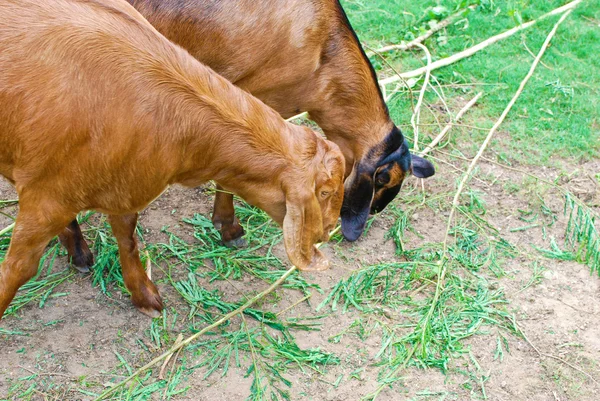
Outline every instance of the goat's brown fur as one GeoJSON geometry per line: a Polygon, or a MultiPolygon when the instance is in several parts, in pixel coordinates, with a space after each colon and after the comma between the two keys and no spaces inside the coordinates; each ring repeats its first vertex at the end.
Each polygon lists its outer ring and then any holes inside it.
{"type": "MultiPolygon", "coordinates": [[[[338,0],[127,0],[135,7],[166,37],[185,48],[196,58],[238,86],[258,97],[286,118],[305,111],[321,126],[326,136],[340,146],[346,160],[346,191],[342,216],[342,230],[346,239],[355,240],[362,233],[369,213],[379,212],[397,195],[405,177],[412,172],[421,178],[433,175],[433,166],[428,162],[410,154],[403,137],[390,118],[373,70],[338,0]]],[[[243,230],[234,215],[233,196],[220,192],[215,199],[213,222],[220,231],[225,244],[236,246],[243,244],[243,230]]],[[[90,260],[91,255],[86,259],[80,257],[73,260],[90,260]]]]}
{"type": "MultiPolygon", "coordinates": [[[[345,156],[347,178],[344,205],[348,215],[343,215],[342,225],[350,226],[357,209],[366,210],[361,216],[357,227],[345,227],[344,232],[348,239],[357,239],[348,231],[362,232],[368,213],[380,211],[398,192],[405,176],[412,171],[411,158],[402,134],[395,127],[379,89],[376,76],[338,0],[221,0],[216,2],[201,0],[127,0],[135,7],[166,37],[185,48],[195,57],[238,86],[258,97],[286,118],[306,110],[323,130],[327,138],[337,143],[345,156]],[[356,173],[359,168],[369,174],[369,186],[360,188],[371,193],[361,205],[356,201],[363,194],[358,192],[358,179],[356,173]],[[380,170],[389,170],[387,182],[375,179],[380,170]],[[393,153],[397,155],[386,163],[381,162],[393,153]],[[404,167],[394,169],[392,165],[404,167]]],[[[218,206],[219,202],[232,203],[232,196],[220,196],[215,207],[215,220],[233,223],[221,225],[223,233],[242,235],[243,230],[231,227],[237,223],[233,215],[222,215],[221,210],[234,210],[230,207],[218,206]]],[[[433,168],[430,164],[422,171],[422,159],[412,156],[416,161],[415,174],[422,177],[433,174],[433,168]]]]}
{"type": "Polygon", "coordinates": [[[324,269],[328,262],[313,244],[324,240],[337,220],[342,200],[344,168],[343,157],[336,145],[321,138],[309,129],[286,123],[276,112],[197,61],[186,52],[163,37],[128,3],[118,0],[7,0],[0,3],[0,174],[14,184],[19,195],[20,207],[9,251],[0,270],[0,317],[8,306],[19,287],[35,274],[45,246],[52,237],[61,233],[80,211],[93,209],[107,214],[118,242],[124,280],[135,305],[146,314],[154,315],[163,308],[157,289],[146,276],[140,261],[134,233],[138,213],[173,183],[194,186],[212,180],[264,210],[283,227],[285,246],[291,261],[301,269],[324,269]]]}

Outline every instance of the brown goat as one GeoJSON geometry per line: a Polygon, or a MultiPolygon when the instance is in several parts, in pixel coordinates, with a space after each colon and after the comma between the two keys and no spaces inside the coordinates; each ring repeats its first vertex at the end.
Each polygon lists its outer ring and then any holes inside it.
{"type": "Polygon", "coordinates": [[[344,161],[338,147],[307,128],[286,123],[276,112],[197,61],[186,52],[163,37],[131,5],[119,0],[6,0],[0,4],[0,174],[14,184],[19,196],[20,206],[9,250],[0,270],[0,318],[20,286],[36,274],[40,258],[49,240],[64,230],[80,211],[94,209],[107,214],[118,243],[124,281],[137,308],[151,316],[157,315],[163,306],[157,289],[146,275],[140,261],[135,236],[137,213],[173,183],[194,187],[211,179],[264,210],[283,227],[285,248],[291,261],[300,269],[319,270],[328,267],[327,259],[314,247],[314,243],[327,240],[327,234],[337,221],[343,197],[344,161]]]}
{"type": "MultiPolygon", "coordinates": [[[[235,84],[259,98],[286,118],[307,110],[329,138],[340,146],[346,161],[346,189],[342,214],[343,235],[349,240],[356,240],[363,231],[369,214],[381,211],[398,193],[406,174],[424,178],[434,174],[433,166],[427,160],[411,155],[401,132],[390,119],[387,107],[380,92],[375,73],[358,40],[338,0],[128,0],[159,31],[169,39],[188,50],[190,54],[235,84]]],[[[213,220],[227,245],[240,245],[244,233],[234,215],[233,199],[230,194],[217,192],[213,220]]],[[[70,253],[75,264],[82,260],[81,266],[91,266],[92,257],[79,232],[77,240],[70,243],[83,245],[83,251],[70,253]]]]}

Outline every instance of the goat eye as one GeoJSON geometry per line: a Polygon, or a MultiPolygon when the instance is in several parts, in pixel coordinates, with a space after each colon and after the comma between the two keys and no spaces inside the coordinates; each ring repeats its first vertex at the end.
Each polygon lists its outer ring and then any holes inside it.
{"type": "Polygon", "coordinates": [[[375,181],[375,184],[380,187],[385,185],[387,182],[387,180],[385,178],[381,177],[377,177],[375,181]]]}
{"type": "Polygon", "coordinates": [[[330,192],[328,191],[321,191],[321,194],[320,194],[322,198],[325,198],[329,196],[330,194],[330,192]]]}
{"type": "Polygon", "coordinates": [[[375,186],[378,187],[382,187],[388,184],[389,183],[391,178],[389,172],[385,170],[382,170],[377,173],[375,177],[375,186]]]}

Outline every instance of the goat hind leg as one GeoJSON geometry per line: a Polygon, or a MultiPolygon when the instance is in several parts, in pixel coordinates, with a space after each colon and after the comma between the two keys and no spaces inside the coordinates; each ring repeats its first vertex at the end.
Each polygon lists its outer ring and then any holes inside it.
{"type": "Polygon", "coordinates": [[[163,308],[163,304],[157,288],[148,277],[142,266],[137,245],[137,240],[135,235],[138,213],[126,215],[110,215],[109,220],[114,234],[117,240],[124,282],[131,294],[132,302],[139,311],[148,316],[154,318],[159,316],[163,308]]]}
{"type": "Polygon", "coordinates": [[[37,206],[30,207],[22,198],[8,252],[0,268],[0,319],[4,313],[20,287],[37,274],[40,259],[48,242],[62,230],[75,215],[70,215],[66,217],[57,212],[42,210],[37,206]]]}
{"type": "Polygon", "coordinates": [[[217,184],[212,221],[215,227],[221,234],[221,238],[224,244],[230,248],[242,248],[247,246],[247,242],[243,237],[244,231],[235,215],[235,212],[233,202],[233,195],[227,192],[217,184]]]}
{"type": "Polygon", "coordinates": [[[89,272],[89,268],[93,266],[94,260],[93,255],[84,238],[76,218],[63,230],[63,232],[58,236],[61,243],[67,250],[70,261],[77,270],[83,273],[89,272]]]}

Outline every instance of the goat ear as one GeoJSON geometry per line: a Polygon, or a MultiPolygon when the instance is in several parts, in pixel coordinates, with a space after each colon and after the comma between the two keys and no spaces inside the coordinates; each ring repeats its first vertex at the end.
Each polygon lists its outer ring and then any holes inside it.
{"type": "Polygon", "coordinates": [[[342,226],[342,232],[344,237],[349,241],[353,241],[357,240],[364,230],[369,214],[374,195],[374,175],[369,172],[356,172],[355,176],[349,178],[351,179],[349,187],[347,187],[341,212],[342,226]]]}
{"type": "Polygon", "coordinates": [[[325,256],[314,246],[323,236],[323,227],[320,206],[314,193],[306,190],[307,189],[296,191],[301,187],[296,185],[293,189],[286,191],[286,212],[283,223],[283,232],[286,251],[290,260],[298,269],[306,271],[315,271],[324,270],[329,267],[329,262],[325,256]]]}
{"type": "Polygon", "coordinates": [[[427,178],[435,174],[435,169],[432,163],[425,159],[416,155],[412,155],[412,171],[414,176],[418,178],[427,178]]]}
{"type": "Polygon", "coordinates": [[[324,146],[325,154],[323,160],[323,165],[329,178],[334,177],[344,177],[345,173],[345,163],[343,155],[340,150],[338,146],[334,143],[325,139],[320,146],[324,146]]]}

